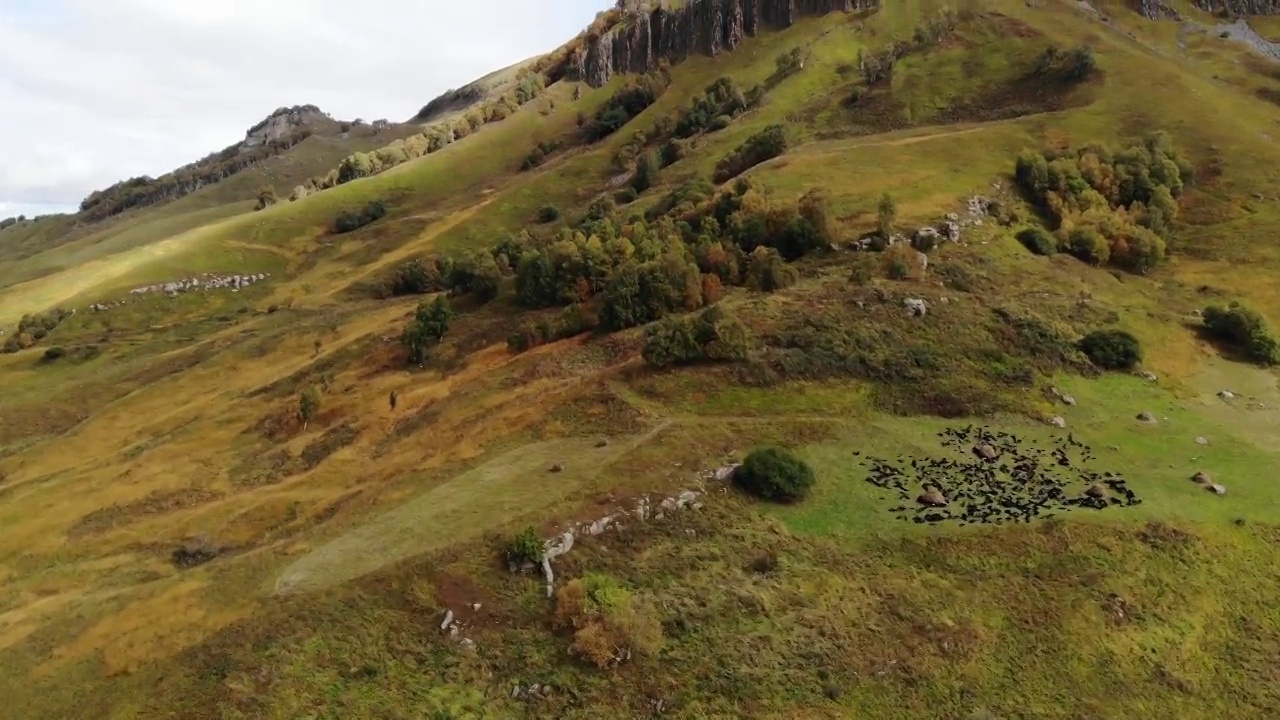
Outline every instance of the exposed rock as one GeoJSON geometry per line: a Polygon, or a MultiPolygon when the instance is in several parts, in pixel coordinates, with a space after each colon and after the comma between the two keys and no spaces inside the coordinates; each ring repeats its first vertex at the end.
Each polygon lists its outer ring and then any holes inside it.
{"type": "Polygon", "coordinates": [[[1056,428],[1065,428],[1067,425],[1066,421],[1063,417],[1059,416],[1055,416],[1049,420],[1049,425],[1056,428]]]}
{"type": "MultiPolygon", "coordinates": [[[[1231,24],[1218,25],[1216,29],[1220,31],[1222,37],[1245,43],[1261,54],[1280,60],[1280,43],[1271,42],[1257,33],[1245,20],[1241,19],[1231,24]]],[[[1258,14],[1280,14],[1280,0],[1271,0],[1275,9],[1267,13],[1255,13],[1258,14]]]]}
{"type": "Polygon", "coordinates": [[[1088,488],[1085,494],[1089,497],[1096,499],[1106,499],[1108,496],[1108,491],[1103,485],[1095,484],[1088,488]]]}
{"type": "Polygon", "coordinates": [[[1158,376],[1150,371],[1145,371],[1141,373],[1141,377],[1145,380],[1149,382],[1158,382],[1158,376]]]}
{"type": "Polygon", "coordinates": [[[1143,411],[1137,415],[1137,420],[1138,420],[1144,423],[1153,424],[1157,423],[1155,416],[1151,413],[1147,411],[1143,411]]]}
{"type": "Polygon", "coordinates": [[[555,473],[559,473],[564,470],[563,465],[559,463],[551,465],[550,472],[555,473]]]}
{"type": "Polygon", "coordinates": [[[878,8],[879,0],[690,0],[675,8],[660,7],[627,9],[613,27],[597,35],[584,37],[583,47],[567,60],[566,72],[570,79],[583,81],[594,87],[602,87],[614,74],[647,72],[657,69],[660,61],[678,62],[691,55],[717,55],[723,51],[735,49],[746,37],[753,36],[765,28],[787,28],[802,16],[878,8]]]}
{"type": "Polygon", "coordinates": [[[988,461],[996,461],[999,457],[999,452],[994,446],[987,444],[982,444],[974,447],[973,451],[978,458],[988,461]]]}
{"type": "Polygon", "coordinates": [[[923,493],[918,497],[917,502],[922,505],[929,507],[947,507],[948,501],[940,491],[934,489],[923,493]]]}
{"type": "Polygon", "coordinates": [[[1207,490],[1217,495],[1225,495],[1227,491],[1223,485],[1217,484],[1212,484],[1207,486],[1207,490]]]}
{"type": "Polygon", "coordinates": [[[925,300],[918,298],[906,298],[903,303],[908,315],[915,317],[923,317],[927,315],[929,310],[928,304],[925,300]]]}
{"type": "Polygon", "coordinates": [[[1200,9],[1209,12],[1213,12],[1225,10],[1230,14],[1234,16],[1261,15],[1280,15],[1280,0],[1194,0],[1194,4],[1200,9]]]}
{"type": "Polygon", "coordinates": [[[1192,480],[1196,483],[1202,485],[1210,485],[1214,483],[1212,477],[1207,471],[1199,471],[1192,476],[1192,480]]]}
{"type": "Polygon", "coordinates": [[[1149,19],[1154,20],[1167,19],[1180,20],[1181,16],[1177,11],[1170,7],[1162,0],[1137,0],[1138,12],[1143,16],[1149,19]]]}
{"type": "Polygon", "coordinates": [[[1205,446],[1209,445],[1209,440],[1204,437],[1197,437],[1195,440],[1196,444],[1200,445],[1205,446]]]}
{"type": "Polygon", "coordinates": [[[1218,397],[1224,400],[1229,401],[1235,399],[1235,394],[1228,390],[1223,390],[1218,393],[1218,397]]]}
{"type": "Polygon", "coordinates": [[[289,108],[280,108],[248,130],[242,145],[246,147],[253,147],[266,144],[284,138],[300,128],[324,121],[333,121],[315,105],[302,105],[289,108]]]}
{"type": "Polygon", "coordinates": [[[454,614],[452,610],[446,609],[444,617],[439,628],[443,631],[448,630],[454,621],[454,614]]]}

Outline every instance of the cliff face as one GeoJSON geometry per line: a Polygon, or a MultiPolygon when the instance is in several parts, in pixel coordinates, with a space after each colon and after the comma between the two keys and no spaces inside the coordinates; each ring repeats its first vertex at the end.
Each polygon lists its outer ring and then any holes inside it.
{"type": "Polygon", "coordinates": [[[582,47],[569,58],[568,77],[596,87],[603,86],[616,73],[642,73],[656,69],[660,60],[676,62],[694,54],[717,55],[722,51],[735,49],[744,39],[766,28],[780,29],[790,26],[801,16],[874,9],[879,6],[879,0],[690,0],[678,9],[628,10],[613,28],[601,34],[587,37],[582,47]]]}
{"type": "Polygon", "coordinates": [[[303,128],[311,127],[333,122],[332,118],[313,105],[302,105],[289,108],[281,107],[248,130],[242,145],[249,148],[278,141],[303,128]]]}
{"type": "Polygon", "coordinates": [[[1280,0],[1194,0],[1194,4],[1202,10],[1210,12],[1225,10],[1235,16],[1260,15],[1280,15],[1280,0]]]}

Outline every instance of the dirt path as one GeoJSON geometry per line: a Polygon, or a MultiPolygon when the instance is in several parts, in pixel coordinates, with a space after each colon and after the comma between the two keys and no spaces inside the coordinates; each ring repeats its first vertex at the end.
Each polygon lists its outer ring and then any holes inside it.
{"type": "Polygon", "coordinates": [[[493,196],[461,211],[456,212],[433,224],[417,237],[379,258],[376,262],[369,265],[356,277],[344,277],[341,283],[328,291],[327,295],[333,296],[343,291],[353,283],[368,279],[384,271],[389,267],[405,260],[424,249],[424,246],[447,231],[451,230],[472,217],[478,212],[493,202],[493,196]]]}

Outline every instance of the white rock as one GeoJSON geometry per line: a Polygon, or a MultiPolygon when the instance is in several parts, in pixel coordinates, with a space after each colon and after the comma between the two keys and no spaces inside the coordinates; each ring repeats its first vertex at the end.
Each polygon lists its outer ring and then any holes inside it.
{"type": "Polygon", "coordinates": [[[1057,416],[1052,418],[1049,422],[1050,425],[1057,428],[1065,428],[1067,424],[1064,418],[1060,416],[1057,416]]]}
{"type": "Polygon", "coordinates": [[[454,615],[453,611],[447,609],[443,620],[440,626],[441,631],[448,630],[452,624],[454,620],[454,615]]]}

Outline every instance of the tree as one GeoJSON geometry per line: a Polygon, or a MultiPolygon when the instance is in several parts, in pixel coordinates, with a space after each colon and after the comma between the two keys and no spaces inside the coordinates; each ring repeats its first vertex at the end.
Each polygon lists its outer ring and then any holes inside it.
{"type": "Polygon", "coordinates": [[[776,502],[790,503],[804,498],[815,481],[813,471],[804,461],[786,449],[774,447],[764,447],[752,451],[733,475],[733,483],[745,492],[759,498],[776,502]]]}
{"type": "Polygon", "coordinates": [[[656,152],[651,152],[646,154],[640,159],[635,172],[631,179],[630,186],[638,193],[642,193],[651,187],[656,181],[662,166],[661,156],[656,152]]]}
{"type": "Polygon", "coordinates": [[[299,397],[299,402],[298,417],[303,423],[303,431],[305,432],[310,421],[318,411],[321,405],[321,398],[320,389],[313,385],[303,390],[299,397]]]}
{"type": "Polygon", "coordinates": [[[257,203],[254,209],[261,210],[275,204],[278,200],[274,188],[270,186],[263,186],[258,190],[257,199],[257,203]]]}
{"type": "Polygon", "coordinates": [[[882,237],[889,238],[892,234],[897,212],[896,203],[889,193],[884,193],[879,201],[877,208],[878,225],[877,226],[878,231],[882,237]]]}
{"type": "Polygon", "coordinates": [[[421,365],[425,361],[427,348],[434,343],[438,343],[446,333],[454,314],[448,300],[442,295],[429,302],[423,301],[418,306],[414,318],[401,339],[409,350],[408,363],[421,365]]]}

